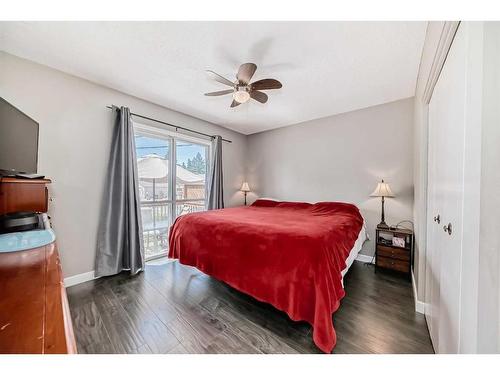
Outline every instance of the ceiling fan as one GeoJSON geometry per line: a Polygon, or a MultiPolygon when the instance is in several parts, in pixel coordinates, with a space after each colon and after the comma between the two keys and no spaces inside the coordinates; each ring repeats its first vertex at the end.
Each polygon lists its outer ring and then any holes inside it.
{"type": "Polygon", "coordinates": [[[206,71],[217,81],[233,88],[230,89],[207,93],[204,95],[209,96],[219,96],[228,94],[232,94],[233,100],[230,107],[235,107],[246,102],[251,98],[261,103],[266,103],[269,96],[260,90],[280,89],[282,85],[280,82],[274,79],[264,79],[249,83],[257,68],[256,64],[250,63],[244,63],[239,67],[235,83],[210,70],[206,71]]]}

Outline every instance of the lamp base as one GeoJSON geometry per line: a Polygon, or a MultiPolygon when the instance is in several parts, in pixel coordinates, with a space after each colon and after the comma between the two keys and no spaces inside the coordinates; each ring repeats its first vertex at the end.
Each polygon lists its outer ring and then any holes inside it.
{"type": "Polygon", "coordinates": [[[382,222],[378,224],[377,227],[377,228],[382,229],[389,229],[389,226],[384,222],[382,222]]]}

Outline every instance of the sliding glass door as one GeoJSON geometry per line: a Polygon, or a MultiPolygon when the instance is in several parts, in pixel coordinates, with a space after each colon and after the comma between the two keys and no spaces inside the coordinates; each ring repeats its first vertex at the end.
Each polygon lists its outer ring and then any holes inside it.
{"type": "Polygon", "coordinates": [[[207,174],[208,146],[180,140],[175,140],[177,165],[176,170],[176,186],[175,209],[175,215],[178,216],[188,213],[202,211],[206,209],[206,178],[207,174]]]}
{"type": "Polygon", "coordinates": [[[168,237],[169,229],[176,217],[188,213],[206,210],[207,189],[206,179],[209,163],[209,157],[210,147],[208,142],[194,140],[190,138],[178,137],[176,133],[172,133],[165,130],[134,124],[138,172],[139,176],[139,189],[145,251],[147,260],[167,255],[168,249],[168,237]]]}

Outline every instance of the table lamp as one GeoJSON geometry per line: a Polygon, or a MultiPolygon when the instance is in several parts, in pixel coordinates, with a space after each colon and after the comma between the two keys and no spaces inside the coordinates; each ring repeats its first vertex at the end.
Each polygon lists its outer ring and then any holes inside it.
{"type": "Polygon", "coordinates": [[[394,195],[391,190],[389,185],[382,180],[382,181],[378,183],[375,189],[370,196],[373,197],[381,197],[382,202],[381,221],[377,226],[378,228],[382,228],[386,229],[390,227],[385,223],[385,218],[384,203],[385,197],[394,197],[394,195]]]}
{"type": "Polygon", "coordinates": [[[247,193],[250,192],[250,188],[249,187],[248,182],[243,182],[242,187],[241,185],[240,191],[244,192],[244,201],[245,207],[247,204],[247,193]]]}

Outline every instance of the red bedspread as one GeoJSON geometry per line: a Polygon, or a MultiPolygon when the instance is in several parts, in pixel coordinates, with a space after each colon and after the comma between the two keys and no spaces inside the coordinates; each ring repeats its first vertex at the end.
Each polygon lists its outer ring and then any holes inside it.
{"type": "Polygon", "coordinates": [[[291,319],[307,321],[313,326],[313,341],[324,352],[331,352],[337,342],[331,314],[336,311],[345,293],[341,281],[341,272],[346,266],[345,262],[358,236],[363,224],[363,219],[356,206],[347,203],[325,202],[315,204],[259,200],[249,207],[230,208],[190,214],[178,217],[171,229],[169,240],[169,257],[179,259],[180,263],[196,267],[203,272],[225,282],[238,290],[248,294],[261,301],[269,303],[288,314],[291,319]]]}

